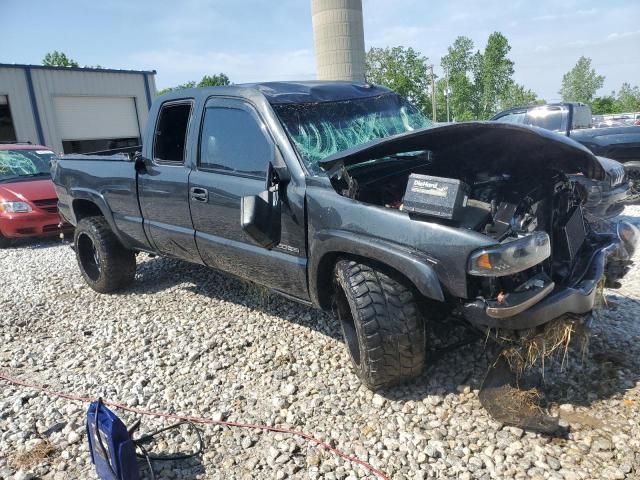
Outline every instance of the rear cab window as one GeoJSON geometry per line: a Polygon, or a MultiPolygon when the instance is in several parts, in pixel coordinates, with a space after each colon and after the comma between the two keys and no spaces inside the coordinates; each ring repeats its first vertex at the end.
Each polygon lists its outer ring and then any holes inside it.
{"type": "Polygon", "coordinates": [[[548,130],[562,132],[567,131],[568,113],[567,107],[551,106],[542,107],[531,109],[527,114],[526,124],[539,127],[548,130]]]}
{"type": "Polygon", "coordinates": [[[188,128],[192,110],[192,102],[188,100],[179,100],[181,101],[170,102],[163,105],[160,111],[154,134],[153,155],[154,161],[158,163],[180,165],[184,164],[188,128]]]}

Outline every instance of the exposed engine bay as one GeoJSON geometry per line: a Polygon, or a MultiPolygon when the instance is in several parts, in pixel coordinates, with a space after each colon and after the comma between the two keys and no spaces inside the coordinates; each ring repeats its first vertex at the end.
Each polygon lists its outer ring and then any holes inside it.
{"type": "Polygon", "coordinates": [[[431,151],[422,151],[357,165],[348,169],[343,166],[332,174],[332,182],[338,193],[358,201],[408,212],[411,218],[417,221],[427,221],[477,231],[493,238],[498,242],[505,242],[536,232],[546,232],[549,236],[552,254],[542,265],[517,274],[493,278],[477,278],[477,294],[499,299],[502,292],[508,292],[537,274],[545,273],[557,285],[567,284],[581,275],[580,264],[589,262],[589,255],[578,254],[591,249],[587,241],[589,226],[584,219],[581,206],[587,196],[580,186],[563,173],[547,169],[531,169],[529,175],[504,173],[473,168],[453,170],[450,165],[439,165],[431,151]]]}

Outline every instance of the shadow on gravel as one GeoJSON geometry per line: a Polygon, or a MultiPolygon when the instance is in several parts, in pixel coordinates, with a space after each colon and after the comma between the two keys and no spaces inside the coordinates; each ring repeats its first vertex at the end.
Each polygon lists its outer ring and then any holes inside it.
{"type": "MultiPolygon", "coordinates": [[[[560,358],[545,365],[544,377],[538,376],[534,383],[539,386],[543,395],[542,404],[547,406],[566,404],[588,407],[602,400],[621,398],[640,378],[640,327],[629,333],[621,346],[621,340],[625,335],[616,324],[616,309],[622,309],[628,317],[632,309],[640,318],[640,302],[612,293],[608,296],[613,304],[597,325],[588,350],[584,353],[570,348],[565,362],[560,358]]],[[[150,294],[172,289],[182,289],[213,299],[232,302],[276,316],[316,331],[342,342],[342,336],[338,322],[330,315],[313,308],[298,304],[254,286],[204,267],[166,258],[155,258],[139,263],[134,286],[122,294],[150,294]]],[[[452,393],[467,393],[480,388],[490,365],[497,352],[496,347],[459,322],[444,320],[431,329],[426,371],[415,381],[378,392],[387,399],[395,401],[422,401],[431,396],[442,396],[452,393]]],[[[566,418],[571,423],[578,423],[595,429],[604,423],[587,415],[582,418],[566,418]]],[[[629,406],[640,405],[640,399],[630,401],[629,406]]],[[[345,368],[350,368],[345,354],[345,368]]]]}
{"type": "Polygon", "coordinates": [[[548,374],[553,375],[553,381],[547,381],[547,396],[549,400],[559,404],[569,404],[588,407],[601,400],[615,398],[620,400],[620,408],[640,408],[640,398],[626,398],[625,393],[634,387],[640,380],[640,326],[637,322],[630,328],[624,328],[618,321],[620,315],[630,318],[640,319],[640,302],[636,299],[620,295],[614,291],[607,296],[610,305],[609,310],[595,326],[587,351],[582,354],[574,351],[564,369],[558,362],[549,369],[548,374]]]}
{"type": "Polygon", "coordinates": [[[132,293],[151,294],[173,289],[181,289],[213,299],[231,302],[272,315],[277,316],[310,329],[315,330],[336,340],[343,341],[338,322],[330,315],[316,309],[289,300],[264,288],[221,273],[204,266],[192,264],[178,260],[158,257],[138,263],[135,283],[131,287],[120,294],[126,295],[132,293]]]}
{"type": "Polygon", "coordinates": [[[202,478],[207,473],[205,467],[200,458],[196,457],[183,460],[178,460],[162,461],[162,456],[158,456],[158,458],[152,461],[155,477],[150,476],[148,467],[141,461],[140,466],[141,480],[152,480],[173,479],[178,478],[184,480],[194,480],[198,478],[202,478]]]}

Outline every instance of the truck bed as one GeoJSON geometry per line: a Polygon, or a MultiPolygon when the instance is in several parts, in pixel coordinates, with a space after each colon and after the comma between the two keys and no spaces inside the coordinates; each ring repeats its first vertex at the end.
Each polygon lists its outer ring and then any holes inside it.
{"type": "Polygon", "coordinates": [[[142,216],[137,198],[137,176],[133,162],[128,154],[118,153],[111,155],[101,155],[97,154],[87,155],[75,154],[62,156],[55,160],[52,166],[52,177],[59,200],[59,213],[70,223],[76,226],[81,217],[97,213],[88,204],[97,205],[123,243],[145,250],[151,248],[144,232],[142,216]]]}

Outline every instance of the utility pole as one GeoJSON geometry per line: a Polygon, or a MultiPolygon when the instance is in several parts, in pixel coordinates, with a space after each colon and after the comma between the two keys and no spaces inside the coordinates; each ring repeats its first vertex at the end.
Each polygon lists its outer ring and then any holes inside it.
{"type": "Polygon", "coordinates": [[[431,75],[432,97],[432,120],[435,124],[436,120],[436,99],[435,84],[434,73],[433,69],[434,65],[432,64],[429,66],[431,75]]]}
{"type": "Polygon", "coordinates": [[[447,117],[447,121],[449,124],[450,120],[450,116],[449,99],[450,93],[448,73],[448,67],[445,71],[446,77],[446,88],[445,95],[446,99],[447,117]]]}

